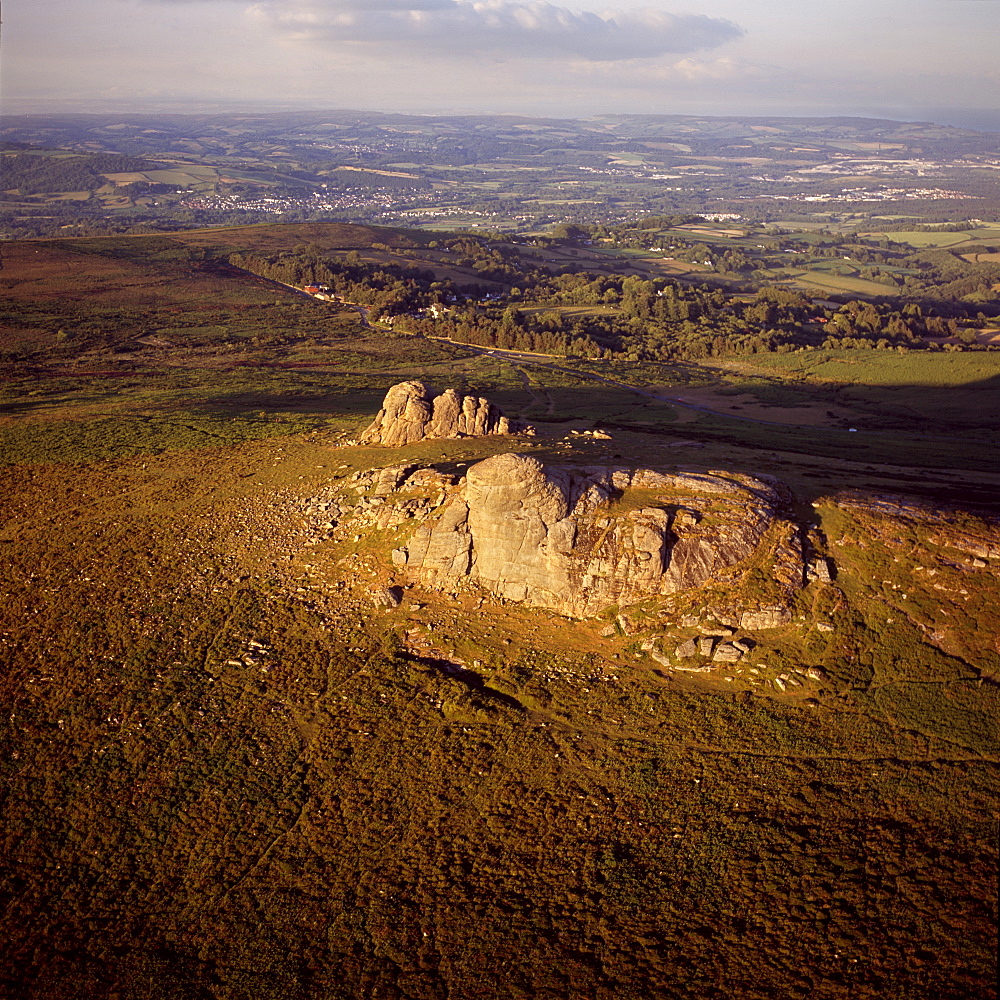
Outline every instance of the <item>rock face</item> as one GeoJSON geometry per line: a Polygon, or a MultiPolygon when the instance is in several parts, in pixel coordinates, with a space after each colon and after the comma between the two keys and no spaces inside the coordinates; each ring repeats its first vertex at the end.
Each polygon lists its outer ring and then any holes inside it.
{"type": "Polygon", "coordinates": [[[451,388],[436,396],[420,381],[408,381],[391,387],[385,397],[382,408],[371,425],[361,434],[360,443],[395,447],[422,440],[510,434],[531,431],[525,425],[510,420],[485,398],[463,395],[451,388]]]}
{"type": "Polygon", "coordinates": [[[804,568],[797,529],[778,515],[780,500],[773,481],[724,473],[663,475],[652,471],[594,468],[578,471],[547,468],[532,457],[504,453],[469,467],[464,487],[450,496],[435,517],[418,526],[406,549],[407,574],[428,586],[451,590],[465,581],[476,583],[506,599],[549,608],[582,617],[596,614],[613,605],[625,605],[699,586],[753,556],[768,535],[772,555],[767,572],[793,590],[803,585],[804,568]]]}

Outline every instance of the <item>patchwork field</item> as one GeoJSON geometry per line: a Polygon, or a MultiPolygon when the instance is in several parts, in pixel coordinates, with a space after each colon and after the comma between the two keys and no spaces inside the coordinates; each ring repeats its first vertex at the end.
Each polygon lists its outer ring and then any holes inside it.
{"type": "Polygon", "coordinates": [[[823,272],[825,271],[811,269],[791,272],[795,284],[805,288],[815,288],[828,292],[879,296],[889,294],[886,286],[854,276],[823,272]]]}

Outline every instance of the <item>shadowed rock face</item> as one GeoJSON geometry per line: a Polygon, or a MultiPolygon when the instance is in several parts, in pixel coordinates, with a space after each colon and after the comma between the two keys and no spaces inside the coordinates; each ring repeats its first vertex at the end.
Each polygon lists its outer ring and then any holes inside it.
{"type": "Polygon", "coordinates": [[[582,616],[594,615],[615,604],[626,604],[699,586],[727,567],[735,566],[753,554],[768,534],[774,551],[773,574],[792,591],[803,584],[802,552],[795,527],[777,516],[780,499],[773,485],[761,479],[720,473],[665,475],[647,470],[588,469],[580,471],[548,469],[532,457],[506,453],[471,466],[464,487],[444,504],[438,517],[419,526],[407,548],[408,573],[427,585],[448,590],[465,580],[477,583],[504,598],[582,616]]]}
{"type": "Polygon", "coordinates": [[[483,397],[463,396],[451,388],[436,397],[422,382],[410,381],[395,385],[388,391],[378,415],[360,437],[360,443],[399,446],[422,440],[510,434],[528,430],[525,425],[511,421],[483,397]]]}

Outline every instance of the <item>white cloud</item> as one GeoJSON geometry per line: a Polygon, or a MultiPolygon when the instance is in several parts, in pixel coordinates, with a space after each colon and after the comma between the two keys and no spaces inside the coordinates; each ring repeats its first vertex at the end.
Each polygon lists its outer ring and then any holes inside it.
{"type": "Polygon", "coordinates": [[[693,14],[676,15],[647,8],[603,13],[577,12],[540,0],[522,3],[505,0],[383,0],[361,3],[356,0],[293,0],[289,2],[265,1],[250,8],[251,15],[262,25],[300,41],[331,45],[340,42],[400,45],[437,46],[443,55],[459,52],[489,52],[518,57],[569,55],[596,61],[651,58],[712,48],[743,35],[743,29],[728,20],[693,14]]]}
{"type": "MultiPolygon", "coordinates": [[[[755,103],[761,94],[787,91],[796,87],[799,79],[796,75],[778,67],[753,63],[728,56],[711,57],[685,56],[680,58],[653,60],[638,59],[609,63],[597,63],[580,60],[569,60],[562,69],[559,82],[568,90],[575,87],[584,94],[575,113],[587,114],[586,101],[603,112],[621,107],[640,114],[655,110],[683,113],[688,108],[694,113],[708,113],[708,107],[722,108],[711,113],[727,113],[734,105],[733,95],[738,94],[741,104],[755,103]]],[[[559,94],[559,86],[550,80],[548,86],[559,94]]],[[[545,78],[538,75],[537,84],[545,86],[545,78]]]]}

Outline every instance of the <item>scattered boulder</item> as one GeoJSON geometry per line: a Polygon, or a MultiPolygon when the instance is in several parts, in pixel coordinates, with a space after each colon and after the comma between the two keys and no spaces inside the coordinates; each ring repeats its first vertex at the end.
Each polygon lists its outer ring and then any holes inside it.
{"type": "Polygon", "coordinates": [[[701,660],[692,662],[688,661],[671,665],[671,669],[691,673],[710,673],[713,668],[711,663],[707,663],[701,660]]]}
{"type": "Polygon", "coordinates": [[[686,658],[698,655],[698,647],[694,638],[689,638],[677,646],[675,650],[675,655],[680,658],[686,658]]]}
{"type": "Polygon", "coordinates": [[[706,609],[706,621],[713,624],[717,623],[730,629],[738,629],[740,624],[740,612],[731,608],[724,608],[712,607],[706,609]]]}
{"type": "Polygon", "coordinates": [[[419,468],[407,478],[407,485],[420,488],[436,488],[440,490],[445,490],[458,484],[459,478],[453,475],[441,472],[434,468],[419,468]]]}
{"type": "Polygon", "coordinates": [[[402,602],[403,592],[402,588],[395,586],[381,588],[375,591],[372,595],[372,603],[377,608],[382,608],[391,609],[399,607],[402,602]]]}
{"type": "Polygon", "coordinates": [[[822,557],[817,557],[810,562],[806,567],[806,581],[828,583],[833,580],[829,560],[822,557]]]}
{"type": "Polygon", "coordinates": [[[715,650],[712,657],[713,662],[738,662],[744,655],[743,651],[734,644],[730,643],[720,643],[715,650]]]}
{"type": "Polygon", "coordinates": [[[402,465],[384,468],[360,471],[351,476],[350,481],[354,489],[358,492],[370,491],[372,497],[379,498],[386,497],[399,489],[412,473],[418,468],[414,465],[402,465]]]}
{"type": "Polygon", "coordinates": [[[676,521],[679,526],[687,527],[696,525],[699,521],[701,516],[699,512],[682,509],[677,512],[676,521]]]}
{"type": "Polygon", "coordinates": [[[655,649],[652,649],[648,651],[651,658],[662,666],[673,668],[674,665],[669,656],[655,649]]]}
{"type": "Polygon", "coordinates": [[[754,611],[746,611],[741,615],[740,628],[747,631],[753,631],[779,627],[788,623],[792,620],[792,612],[787,607],[777,605],[758,609],[754,611]]]}
{"type": "Polygon", "coordinates": [[[534,433],[527,426],[510,420],[496,407],[484,398],[460,394],[452,388],[436,396],[423,382],[409,381],[395,385],[388,390],[381,409],[373,422],[360,436],[360,443],[394,447],[429,439],[447,439],[518,433],[534,433]]]}
{"type": "Polygon", "coordinates": [[[700,627],[700,631],[705,635],[720,638],[728,637],[734,634],[732,629],[727,626],[704,625],[700,627]]]}
{"type": "Polygon", "coordinates": [[[639,625],[628,616],[624,614],[619,614],[616,618],[617,625],[621,630],[623,635],[628,636],[634,635],[641,630],[641,626],[639,625]]]}

